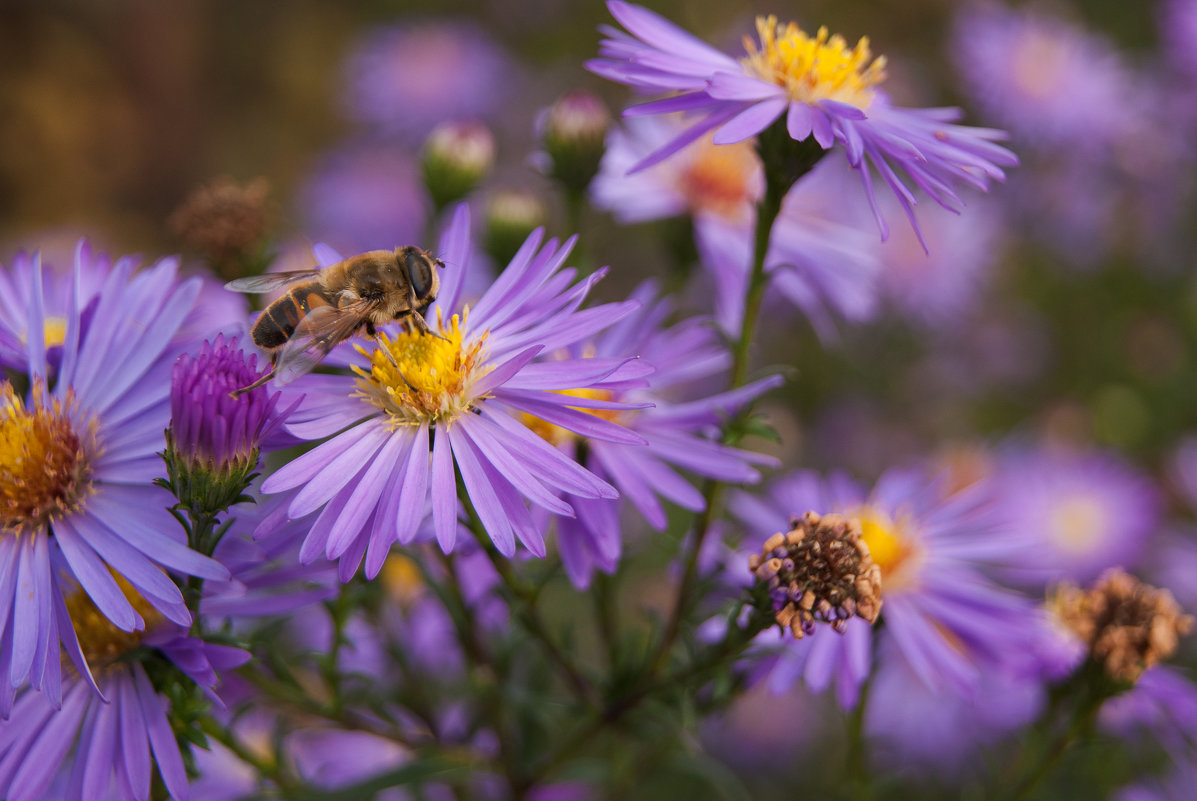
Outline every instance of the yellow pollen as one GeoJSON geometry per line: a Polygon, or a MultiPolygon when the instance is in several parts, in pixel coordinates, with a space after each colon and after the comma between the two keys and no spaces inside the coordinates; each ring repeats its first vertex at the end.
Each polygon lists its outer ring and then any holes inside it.
{"type": "Polygon", "coordinates": [[[792,22],[782,26],[775,16],[757,18],[756,23],[760,46],[746,36],[744,42],[748,55],[742,62],[747,70],[761,78],[785,88],[791,99],[811,103],[829,99],[850,104],[862,109],[867,108],[873,100],[873,88],[885,79],[885,57],[879,56],[873,60],[867,37],[862,37],[854,48],[849,49],[845,40],[839,35],[830,36],[827,27],[821,27],[813,39],[792,22]]]}
{"type": "Polygon", "coordinates": [[[72,400],[47,399],[44,383],[39,380],[35,385],[32,404],[27,407],[7,382],[0,389],[0,531],[7,533],[31,532],[42,528],[54,518],[73,511],[91,491],[88,460],[98,452],[93,423],[80,432],[73,426],[69,412],[72,400]]]}
{"type": "MultiPolygon", "coordinates": [[[[520,417],[524,425],[543,439],[554,445],[579,438],[577,434],[540,418],[524,412],[520,417]]],[[[594,400],[611,401],[614,396],[610,390],[586,388],[557,391],[557,394],[594,400]]],[[[615,421],[619,414],[618,410],[575,407],[569,407],[608,421],[615,421]]]]}
{"type": "Polygon", "coordinates": [[[1062,551],[1075,554],[1084,554],[1099,540],[1106,529],[1104,507],[1096,498],[1083,494],[1076,494],[1062,499],[1053,506],[1047,516],[1047,526],[1050,539],[1062,551]]]}
{"type": "Polygon", "coordinates": [[[163,619],[161,613],[148,603],[126,579],[114,572],[113,577],[126,597],[145,623],[145,630],[126,632],[116,627],[97,608],[85,591],[78,589],[66,598],[67,609],[82,651],[88,662],[94,669],[117,660],[140,645],[146,632],[163,619]]]}
{"type": "Polygon", "coordinates": [[[463,341],[462,320],[455,314],[446,328],[438,313],[439,337],[407,330],[392,338],[385,333],[379,334],[379,347],[371,352],[357,345],[358,352],[370,358],[369,370],[353,366],[359,378],[354,396],[364,398],[388,414],[393,427],[426,423],[448,423],[471,409],[477,398],[470,393],[472,384],[489,371],[482,354],[487,332],[468,343],[463,341]]]}
{"type": "Polygon", "coordinates": [[[759,171],[759,162],[751,142],[744,142],[717,146],[708,138],[688,149],[690,160],[678,176],[678,189],[693,212],[711,212],[727,219],[738,219],[754,204],[760,193],[759,181],[755,180],[759,171]]]}
{"type": "Polygon", "coordinates": [[[862,539],[868,547],[872,559],[881,569],[884,596],[909,585],[915,580],[915,567],[918,561],[918,549],[902,522],[896,521],[885,511],[871,506],[865,506],[850,513],[849,516],[856,517],[861,525],[862,539]]]}

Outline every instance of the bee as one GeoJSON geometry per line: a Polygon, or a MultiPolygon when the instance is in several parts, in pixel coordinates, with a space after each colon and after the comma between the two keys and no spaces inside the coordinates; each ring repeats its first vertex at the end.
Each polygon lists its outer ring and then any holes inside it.
{"type": "Polygon", "coordinates": [[[416,246],[401,246],[392,251],[369,251],[323,268],[267,274],[237,279],[226,284],[226,288],[235,292],[262,293],[286,287],[288,291],[263,310],[250,331],[254,343],[271,354],[272,370],[250,385],[231,392],[234,397],[273,380],[283,385],[311,371],[336,345],[364,329],[367,336],[377,336],[377,328],[393,321],[403,321],[422,333],[436,336],[423,317],[440,289],[437,268],[444,268],[444,262],[416,246]]]}

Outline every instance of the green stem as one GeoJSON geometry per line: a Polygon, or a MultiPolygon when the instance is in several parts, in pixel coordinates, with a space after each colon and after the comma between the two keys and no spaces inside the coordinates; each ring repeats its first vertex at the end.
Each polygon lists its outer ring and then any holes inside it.
{"type": "MultiPolygon", "coordinates": [[[[746,295],[740,333],[734,347],[730,386],[733,390],[743,385],[747,374],[751,345],[767,279],[765,264],[771,232],[780,211],[783,198],[790,186],[768,180],[765,193],[758,207],[754,238],[753,260],[746,295]]],[[[706,538],[713,522],[720,513],[724,484],[716,480],[707,480],[704,485],[704,508],[695,522],[694,535],[685,555],[683,572],[662,639],[650,664],[650,673],[657,673],[663,665],[678,635],[698,577],[698,561],[706,538]]],[[[725,430],[724,441],[731,428],[725,430]]],[[[749,405],[743,414],[751,410],[749,405]]]]}

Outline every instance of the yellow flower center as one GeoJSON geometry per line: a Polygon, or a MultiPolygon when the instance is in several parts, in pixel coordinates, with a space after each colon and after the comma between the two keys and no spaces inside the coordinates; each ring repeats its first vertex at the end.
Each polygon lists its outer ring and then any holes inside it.
{"type": "Polygon", "coordinates": [[[482,354],[487,332],[466,344],[461,326],[462,320],[455,314],[446,328],[438,313],[439,337],[406,330],[392,338],[385,333],[380,334],[378,347],[372,353],[357,345],[358,351],[370,359],[370,369],[353,367],[359,378],[354,396],[364,398],[388,414],[392,427],[430,423],[448,423],[471,409],[477,399],[470,391],[473,384],[489,371],[482,354]]]}
{"type": "Polygon", "coordinates": [[[884,596],[911,587],[917,576],[917,566],[921,559],[919,548],[907,529],[907,523],[896,521],[886,512],[873,506],[865,506],[848,514],[852,517],[856,517],[861,525],[862,539],[868,547],[872,559],[881,569],[884,596]]]}
{"type": "MultiPolygon", "coordinates": [[[[557,445],[570,440],[580,438],[575,433],[543,419],[524,412],[521,416],[522,423],[533,432],[553,445],[557,445]]],[[[594,400],[611,401],[614,396],[610,390],[586,388],[557,391],[557,394],[594,400]]],[[[618,410],[569,407],[608,421],[614,422],[619,414],[618,410]]]]}
{"type": "Polygon", "coordinates": [[[1049,538],[1061,551],[1074,554],[1084,554],[1100,539],[1105,527],[1104,521],[1105,515],[1103,506],[1098,499],[1085,494],[1077,494],[1060,499],[1048,513],[1047,522],[1049,538]]]}
{"type": "Polygon", "coordinates": [[[88,662],[94,669],[117,660],[140,645],[146,632],[163,619],[161,613],[148,603],[126,579],[114,572],[113,576],[121,590],[145,623],[145,630],[126,632],[113,625],[104,614],[99,611],[85,591],[78,589],[66,598],[67,609],[82,651],[88,662]]]}
{"type": "Polygon", "coordinates": [[[387,595],[402,607],[408,607],[421,596],[425,588],[424,580],[418,565],[414,560],[394,551],[384,564],[380,576],[383,588],[387,595]]]}
{"type": "Polygon", "coordinates": [[[94,422],[81,431],[76,431],[69,413],[72,400],[46,399],[44,383],[38,381],[34,388],[32,405],[26,408],[9,383],[0,388],[0,531],[17,534],[39,530],[54,518],[72,512],[91,491],[89,461],[98,452],[94,422]]]}
{"type": "Polygon", "coordinates": [[[774,16],[756,18],[760,47],[747,36],[744,41],[748,55],[742,62],[747,70],[763,79],[785,88],[791,99],[808,103],[829,99],[847,103],[863,109],[871,105],[874,87],[885,79],[885,57],[872,58],[867,37],[862,37],[851,50],[841,35],[830,36],[826,27],[821,27],[815,37],[811,38],[792,22],[782,26],[774,16]]]}
{"type": "Polygon", "coordinates": [[[711,212],[725,218],[734,220],[742,217],[750,206],[754,204],[761,192],[756,180],[759,170],[759,163],[752,144],[748,141],[726,145],[715,145],[708,137],[687,150],[690,159],[678,177],[678,189],[693,212],[711,212]]]}
{"type": "MultiPolygon", "coordinates": [[[[44,345],[47,349],[55,347],[61,346],[65,340],[67,321],[65,317],[46,317],[44,321],[43,332],[43,337],[44,345]]],[[[27,336],[22,336],[22,343],[27,342],[27,336]]]]}

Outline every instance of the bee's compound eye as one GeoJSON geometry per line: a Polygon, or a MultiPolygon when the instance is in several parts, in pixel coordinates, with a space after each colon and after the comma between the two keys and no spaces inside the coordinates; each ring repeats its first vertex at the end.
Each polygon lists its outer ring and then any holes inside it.
{"type": "Polygon", "coordinates": [[[405,265],[411,280],[413,290],[417,299],[426,299],[432,291],[434,277],[429,259],[420,253],[408,253],[405,258],[405,265]]]}

